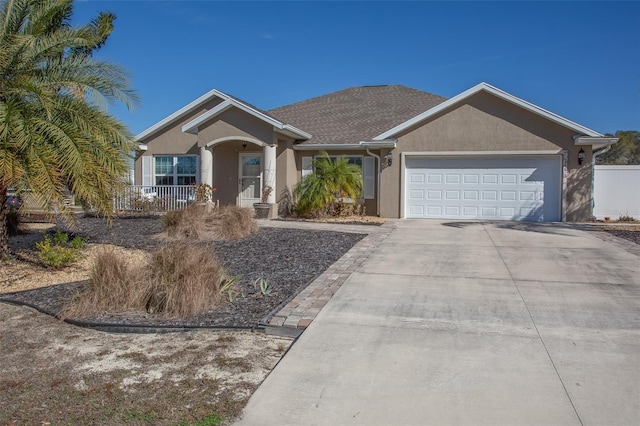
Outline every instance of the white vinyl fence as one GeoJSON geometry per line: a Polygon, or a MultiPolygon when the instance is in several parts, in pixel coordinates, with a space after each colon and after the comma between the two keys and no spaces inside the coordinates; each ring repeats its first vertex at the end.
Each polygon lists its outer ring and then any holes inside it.
{"type": "Polygon", "coordinates": [[[192,186],[165,186],[159,185],[153,186],[129,185],[122,193],[117,195],[114,200],[114,211],[163,212],[183,209],[196,200],[196,189],[192,186]]]}
{"type": "Polygon", "coordinates": [[[636,219],[640,219],[640,165],[621,166],[613,165],[596,165],[594,168],[594,216],[598,219],[602,219],[608,217],[615,220],[623,216],[630,216],[636,219]]]}

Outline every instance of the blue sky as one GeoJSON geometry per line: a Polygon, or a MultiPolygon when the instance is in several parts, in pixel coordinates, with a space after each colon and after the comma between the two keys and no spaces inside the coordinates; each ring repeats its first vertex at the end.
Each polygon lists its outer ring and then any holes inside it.
{"type": "Polygon", "coordinates": [[[110,110],[136,134],[215,87],[266,110],[349,87],[378,84],[401,84],[449,98],[483,81],[597,131],[640,130],[640,2],[384,2],[208,1],[76,1],[74,21],[87,22],[99,11],[112,11],[118,16],[112,37],[97,56],[125,66],[132,74],[132,84],[143,101],[132,113],[117,107],[110,110]]]}

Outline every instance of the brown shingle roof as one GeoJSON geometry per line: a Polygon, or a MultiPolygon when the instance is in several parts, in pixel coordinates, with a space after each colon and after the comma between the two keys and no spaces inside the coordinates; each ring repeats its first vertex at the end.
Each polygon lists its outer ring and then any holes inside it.
{"type": "Polygon", "coordinates": [[[445,101],[447,98],[399,85],[390,85],[386,86],[370,86],[354,87],[267,111],[270,115],[285,123],[290,124],[311,134],[312,139],[302,144],[333,144],[356,143],[370,140],[374,137],[445,101]]]}

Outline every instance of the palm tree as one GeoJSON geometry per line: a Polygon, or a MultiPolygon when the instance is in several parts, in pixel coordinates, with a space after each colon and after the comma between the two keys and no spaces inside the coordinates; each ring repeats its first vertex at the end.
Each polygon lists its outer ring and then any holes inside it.
{"type": "Polygon", "coordinates": [[[338,198],[349,198],[355,201],[362,192],[363,184],[361,168],[355,164],[350,164],[346,158],[341,157],[334,160],[324,151],[314,159],[314,173],[305,176],[295,189],[294,194],[297,200],[297,212],[304,215],[315,212],[316,214],[337,202],[338,198]]]}
{"type": "Polygon", "coordinates": [[[11,187],[19,193],[28,191],[43,208],[50,209],[59,205],[61,214],[65,214],[62,201],[67,191],[105,216],[111,216],[113,194],[121,186],[128,169],[128,156],[136,145],[126,126],[107,113],[104,107],[117,101],[130,108],[138,101],[130,88],[126,72],[118,66],[93,58],[92,53],[104,44],[113,28],[114,14],[102,13],[86,26],[72,27],[70,21],[73,11],[73,0],[0,0],[0,258],[8,253],[6,190],[11,187]]]}

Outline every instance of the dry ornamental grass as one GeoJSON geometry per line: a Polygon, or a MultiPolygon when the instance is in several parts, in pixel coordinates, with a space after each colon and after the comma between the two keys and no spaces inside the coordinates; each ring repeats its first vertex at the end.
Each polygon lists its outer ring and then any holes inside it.
{"type": "Polygon", "coordinates": [[[254,216],[253,210],[230,205],[212,209],[199,205],[192,205],[187,209],[168,213],[164,218],[164,227],[168,237],[183,239],[233,240],[238,240],[256,232],[258,228],[254,216]]]}
{"type": "Polygon", "coordinates": [[[91,315],[102,311],[121,312],[131,309],[152,314],[160,313],[170,317],[188,317],[196,315],[226,301],[226,296],[231,289],[229,285],[231,281],[227,278],[221,265],[210,250],[204,250],[196,245],[180,243],[165,246],[152,254],[149,264],[132,264],[112,250],[105,250],[96,257],[88,284],[63,311],[62,318],[79,317],[91,315]]]}

